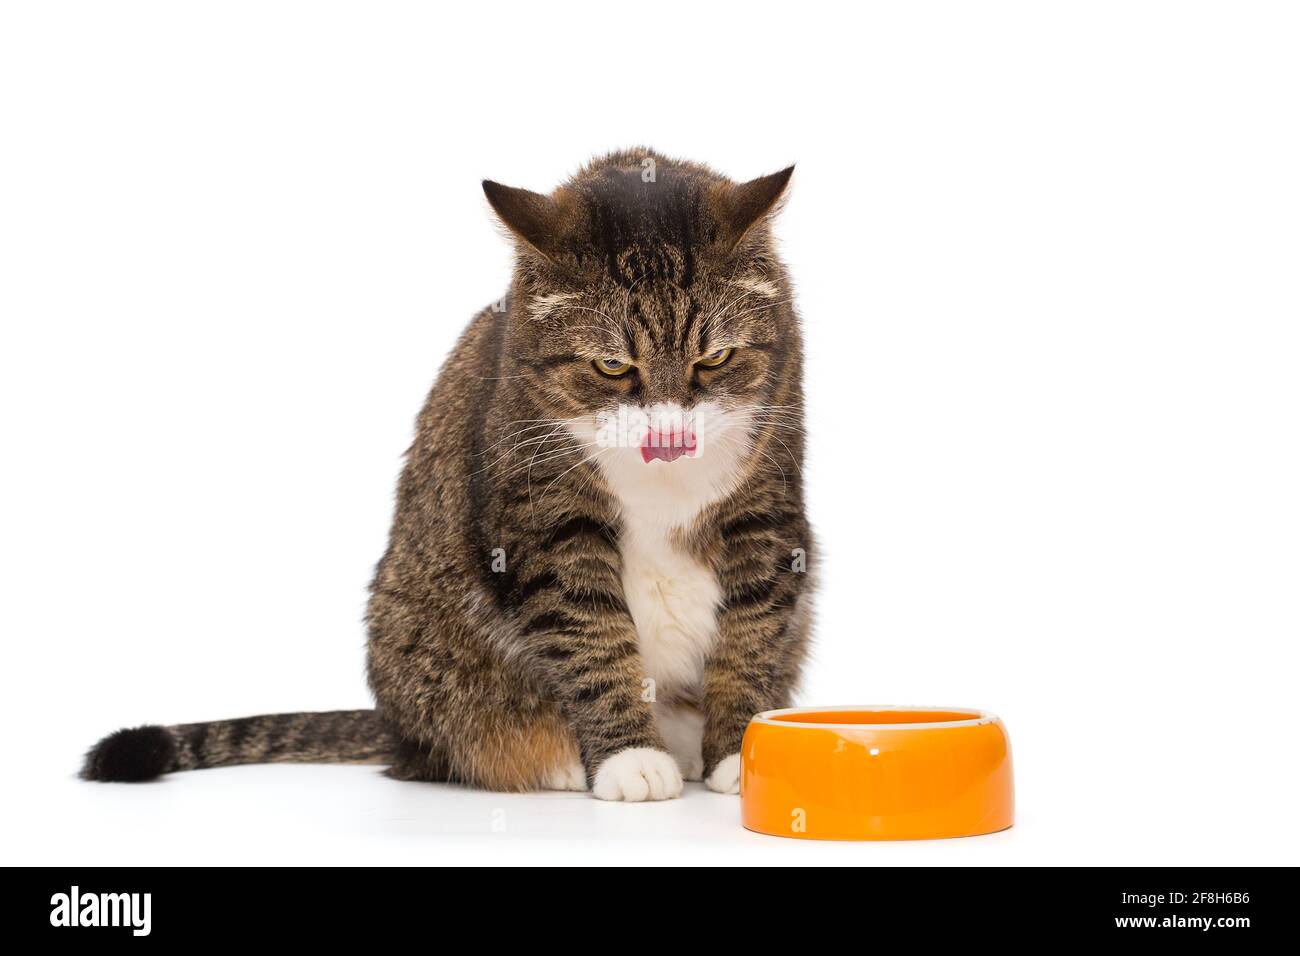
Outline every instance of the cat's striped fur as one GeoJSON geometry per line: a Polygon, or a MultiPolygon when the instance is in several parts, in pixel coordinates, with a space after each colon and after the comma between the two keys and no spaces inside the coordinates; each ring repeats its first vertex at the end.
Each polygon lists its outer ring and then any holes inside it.
{"type": "Polygon", "coordinates": [[[740,735],[753,712],[787,704],[807,647],[810,536],[803,508],[801,342],[789,282],[773,248],[768,222],[786,187],[790,170],[738,185],[699,165],[633,149],[593,162],[550,196],[484,183],[490,203],[517,240],[516,270],[507,298],[476,316],[451,354],[425,404],[402,476],[390,544],[376,571],[369,608],[369,673],[378,711],[279,716],[121,732],[91,751],[84,773],[93,779],[144,778],[163,771],[271,760],[387,760],[396,778],[460,781],[494,789],[587,788],[610,799],[662,798],[679,793],[683,773],[724,791],[735,789],[740,735]],[[701,445],[676,460],[648,459],[638,441],[611,444],[599,426],[618,410],[661,415],[660,434],[684,413],[701,445]],[[633,368],[615,378],[592,366],[603,361],[633,368]],[[704,365],[730,348],[720,367],[704,365]]]}

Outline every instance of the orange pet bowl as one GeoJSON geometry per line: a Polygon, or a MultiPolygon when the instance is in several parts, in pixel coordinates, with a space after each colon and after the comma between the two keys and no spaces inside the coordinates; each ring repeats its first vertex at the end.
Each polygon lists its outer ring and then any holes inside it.
{"type": "Polygon", "coordinates": [[[1010,741],[1002,722],[992,714],[969,709],[846,706],[773,710],[756,715],[747,727],[741,749],[741,797],[743,826],[764,834],[807,839],[838,840],[932,839],[978,835],[1002,830],[1014,824],[1014,790],[1010,741]]]}

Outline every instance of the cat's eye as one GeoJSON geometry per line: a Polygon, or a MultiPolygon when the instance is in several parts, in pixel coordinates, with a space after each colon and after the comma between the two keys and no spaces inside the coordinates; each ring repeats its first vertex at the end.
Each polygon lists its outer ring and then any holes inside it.
{"type": "Polygon", "coordinates": [[[634,369],[633,365],[617,359],[607,358],[593,361],[593,365],[598,372],[608,377],[620,377],[626,375],[634,369]]]}
{"type": "Polygon", "coordinates": [[[722,366],[728,362],[734,353],[734,349],[730,348],[724,348],[705,356],[698,360],[697,365],[705,368],[714,369],[722,366]]]}

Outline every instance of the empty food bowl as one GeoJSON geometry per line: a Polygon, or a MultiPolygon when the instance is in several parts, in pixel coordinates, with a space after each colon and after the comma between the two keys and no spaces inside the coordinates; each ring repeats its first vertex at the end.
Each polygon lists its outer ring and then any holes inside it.
{"type": "Polygon", "coordinates": [[[984,711],[947,707],[843,706],[772,710],[754,716],[745,732],[741,753],[741,797],[743,826],[756,832],[794,838],[832,840],[901,840],[957,837],[991,833],[1011,827],[1014,815],[1014,788],[1010,743],[1005,727],[997,717],[984,711]]]}

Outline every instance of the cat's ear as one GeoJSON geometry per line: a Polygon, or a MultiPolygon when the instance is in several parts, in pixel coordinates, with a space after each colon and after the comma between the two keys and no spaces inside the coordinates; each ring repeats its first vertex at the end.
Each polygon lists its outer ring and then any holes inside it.
{"type": "Polygon", "coordinates": [[[499,218],[512,232],[548,259],[554,259],[559,250],[564,234],[565,215],[561,204],[551,197],[524,189],[506,186],[490,180],[483,180],[482,185],[486,197],[499,218]]]}
{"type": "Polygon", "coordinates": [[[720,238],[728,250],[733,249],[755,225],[764,220],[776,209],[781,201],[794,170],[793,165],[780,171],[742,183],[728,185],[719,189],[714,196],[714,208],[720,231],[720,238]]]}

